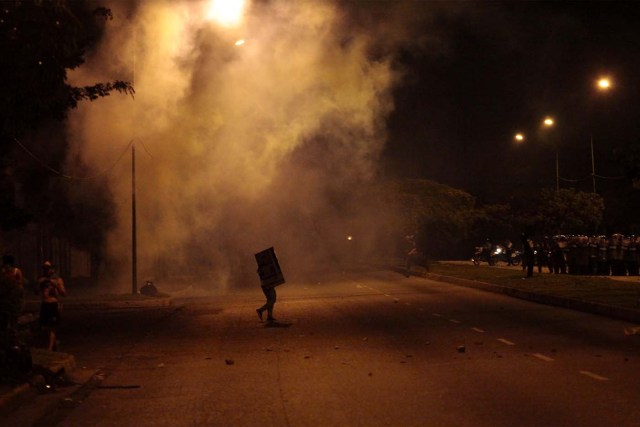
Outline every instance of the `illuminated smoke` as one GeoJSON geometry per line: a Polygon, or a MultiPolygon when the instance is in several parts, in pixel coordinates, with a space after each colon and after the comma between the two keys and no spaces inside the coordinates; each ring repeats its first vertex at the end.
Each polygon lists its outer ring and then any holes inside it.
{"type": "MultiPolygon", "coordinates": [[[[121,10],[112,5],[115,19],[108,25],[106,37],[97,52],[71,78],[75,85],[118,78],[135,82],[135,100],[116,95],[81,107],[70,118],[69,134],[74,144],[70,159],[79,159],[99,170],[106,170],[132,139],[136,145],[138,250],[140,279],[199,275],[213,286],[225,288],[229,283],[256,286],[253,253],[274,245],[288,280],[324,270],[337,271],[356,256],[366,257],[368,247],[378,243],[377,231],[390,229],[381,210],[367,193],[384,139],[384,119],[392,107],[389,91],[394,79],[388,61],[371,55],[371,38],[345,24],[340,8],[319,0],[299,1],[258,1],[248,7],[241,27],[223,27],[205,19],[207,4],[189,1],[142,2],[136,9],[121,10]]],[[[127,155],[107,174],[118,211],[118,227],[108,237],[109,268],[118,268],[118,283],[126,285],[131,269],[131,165],[127,155]]]]}

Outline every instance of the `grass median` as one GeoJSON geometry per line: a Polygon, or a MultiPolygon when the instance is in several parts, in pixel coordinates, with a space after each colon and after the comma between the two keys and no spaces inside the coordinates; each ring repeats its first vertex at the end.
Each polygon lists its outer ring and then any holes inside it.
{"type": "Polygon", "coordinates": [[[470,263],[437,262],[430,266],[431,273],[483,282],[537,293],[611,305],[631,309],[640,309],[640,277],[626,277],[624,281],[602,276],[581,276],[565,274],[550,274],[546,270],[539,274],[536,269],[533,277],[523,280],[524,274],[521,268],[506,268],[484,265],[476,266],[470,263]]]}

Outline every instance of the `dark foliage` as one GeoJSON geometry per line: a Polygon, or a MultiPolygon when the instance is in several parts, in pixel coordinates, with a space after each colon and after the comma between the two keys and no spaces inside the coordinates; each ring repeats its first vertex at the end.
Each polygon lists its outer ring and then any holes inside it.
{"type": "Polygon", "coordinates": [[[77,247],[93,249],[100,244],[102,237],[112,222],[112,211],[104,182],[87,182],[82,185],[72,184],[51,171],[64,169],[67,145],[61,129],[69,111],[83,101],[93,101],[115,92],[130,95],[135,93],[130,83],[118,80],[79,87],[71,86],[67,79],[67,72],[83,65],[87,55],[100,39],[105,24],[114,17],[106,7],[96,7],[94,2],[57,0],[13,0],[0,3],[0,127],[0,227],[5,230],[19,229],[31,222],[38,223],[54,230],[63,237],[71,239],[77,247]],[[22,138],[29,138],[31,147],[42,159],[42,164],[33,161],[15,143],[22,138]]]}

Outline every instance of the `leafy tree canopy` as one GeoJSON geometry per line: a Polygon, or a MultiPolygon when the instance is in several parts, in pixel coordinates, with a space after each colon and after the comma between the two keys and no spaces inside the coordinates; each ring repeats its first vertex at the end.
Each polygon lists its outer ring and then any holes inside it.
{"type": "Polygon", "coordinates": [[[404,179],[388,182],[385,191],[392,205],[399,211],[403,222],[404,232],[408,234],[417,234],[416,239],[419,249],[429,253],[431,257],[444,257],[453,246],[452,244],[467,236],[473,221],[475,198],[464,191],[428,180],[418,179],[404,179]]]}
{"type": "Polygon", "coordinates": [[[554,234],[588,234],[595,233],[602,221],[604,209],[604,202],[601,196],[595,193],[580,192],[573,189],[562,189],[558,191],[547,189],[539,192],[534,198],[534,209],[529,212],[539,233],[554,234]]]}
{"type": "Polygon", "coordinates": [[[73,87],[67,83],[67,71],[83,65],[85,55],[100,37],[104,23],[112,17],[110,11],[104,8],[89,9],[86,1],[42,0],[16,0],[2,2],[0,6],[0,101],[1,132],[4,139],[21,136],[26,129],[34,129],[44,121],[51,119],[63,119],[69,109],[76,107],[79,101],[97,99],[115,91],[133,94],[133,87],[125,81],[101,82],[87,87],[73,87]]]}
{"type": "Polygon", "coordinates": [[[32,148],[35,143],[47,144],[36,151],[48,153],[43,161],[51,169],[62,170],[66,154],[66,144],[62,124],[69,110],[76,107],[83,100],[92,101],[115,92],[133,95],[134,90],[130,83],[119,80],[99,82],[89,86],[75,87],[67,82],[67,72],[83,65],[86,56],[100,39],[105,26],[112,17],[110,10],[96,5],[94,1],[74,0],[5,0],[0,3],[0,122],[0,228],[6,230],[21,228],[31,222],[40,223],[71,239],[76,245],[90,249],[99,247],[105,229],[109,227],[111,213],[105,182],[87,182],[82,185],[72,186],[36,162],[20,149],[14,140],[30,135],[32,148]]]}
{"type": "Polygon", "coordinates": [[[620,150],[616,152],[618,160],[621,162],[625,170],[626,177],[632,180],[634,188],[640,189],[640,139],[629,142],[620,150]]]}

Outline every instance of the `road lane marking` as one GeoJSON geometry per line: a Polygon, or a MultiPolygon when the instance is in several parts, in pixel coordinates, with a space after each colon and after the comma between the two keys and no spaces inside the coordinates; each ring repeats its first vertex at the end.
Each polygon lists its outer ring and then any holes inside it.
{"type": "Polygon", "coordinates": [[[475,331],[479,333],[485,333],[485,330],[475,327],[470,328],[474,331],[475,331]]]}
{"type": "Polygon", "coordinates": [[[405,302],[405,305],[410,306],[411,306],[411,303],[407,302],[405,302]]]}
{"type": "Polygon", "coordinates": [[[450,319],[448,320],[452,323],[459,324],[463,323],[461,321],[454,319],[450,319]]]}
{"type": "Polygon", "coordinates": [[[546,362],[550,362],[555,360],[552,358],[539,353],[535,353],[531,355],[537,358],[546,362]]]}
{"type": "Polygon", "coordinates": [[[608,381],[609,379],[605,377],[599,375],[589,371],[580,371],[580,373],[593,379],[600,381],[608,381]]]}
{"type": "Polygon", "coordinates": [[[507,345],[514,346],[515,346],[515,343],[503,338],[498,338],[497,341],[499,341],[507,345]]]}
{"type": "Polygon", "coordinates": [[[437,313],[432,313],[432,316],[437,317],[441,317],[441,314],[437,313]]]}

